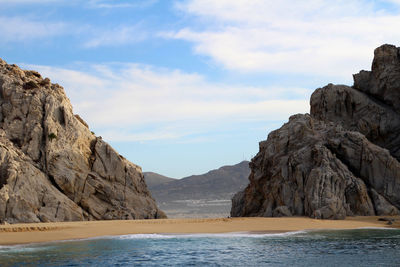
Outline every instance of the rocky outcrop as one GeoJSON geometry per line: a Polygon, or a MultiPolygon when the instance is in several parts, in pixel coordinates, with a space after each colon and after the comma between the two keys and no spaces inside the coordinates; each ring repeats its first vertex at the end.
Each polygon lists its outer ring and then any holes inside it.
{"type": "Polygon", "coordinates": [[[354,215],[399,215],[400,202],[400,49],[390,45],[384,45],[376,49],[371,71],[362,71],[354,76],[354,87],[330,84],[315,91],[310,99],[311,109],[310,114],[292,116],[287,123],[277,130],[270,133],[267,140],[260,143],[260,151],[251,161],[250,184],[245,190],[236,194],[232,200],[231,216],[307,216],[326,219],[339,219],[354,215]]]}
{"type": "Polygon", "coordinates": [[[158,218],[166,216],[157,207],[146,186],[140,168],[124,158],[105,142],[90,131],[87,124],[78,115],[74,115],[69,101],[62,87],[57,84],[52,84],[48,78],[43,79],[40,74],[34,71],[24,71],[14,65],[9,65],[0,59],[0,221],[5,221],[9,223],[117,219],[127,219],[158,218]]]}

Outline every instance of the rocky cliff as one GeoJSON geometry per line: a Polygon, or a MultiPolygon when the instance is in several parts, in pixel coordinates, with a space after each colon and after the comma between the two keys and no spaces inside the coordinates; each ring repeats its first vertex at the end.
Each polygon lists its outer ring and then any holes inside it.
{"type": "Polygon", "coordinates": [[[57,84],[52,84],[48,78],[43,79],[40,74],[34,71],[26,71],[0,60],[0,220],[10,223],[115,219],[136,219],[165,217],[164,213],[158,209],[145,184],[140,167],[133,164],[120,155],[109,145],[90,131],[87,125],[78,115],[74,115],[71,105],[62,87],[57,84]]]}
{"type": "Polygon", "coordinates": [[[399,215],[400,202],[400,48],[390,45],[384,45],[376,49],[371,71],[362,71],[354,76],[354,85],[351,87],[343,85],[328,85],[315,91],[310,99],[311,109],[310,114],[292,116],[287,123],[277,130],[270,133],[267,140],[260,143],[259,153],[253,158],[250,164],[251,170],[249,187],[236,194],[232,200],[231,216],[306,216],[325,219],[339,219],[354,215],[399,215]]]}

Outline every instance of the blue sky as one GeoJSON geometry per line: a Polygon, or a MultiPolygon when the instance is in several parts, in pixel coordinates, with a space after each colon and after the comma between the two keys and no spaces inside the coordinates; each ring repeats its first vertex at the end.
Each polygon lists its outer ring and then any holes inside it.
{"type": "Polygon", "coordinates": [[[373,55],[373,49],[384,43],[400,44],[400,0],[375,1],[355,0],[311,0],[307,1],[287,0],[278,1],[260,0],[184,0],[180,1],[144,0],[0,0],[0,57],[12,64],[17,64],[27,69],[35,69],[64,87],[76,112],[87,121],[94,132],[113,145],[121,154],[147,171],[152,171],[175,178],[202,173],[221,166],[251,159],[258,151],[258,142],[266,139],[269,132],[280,127],[291,114],[309,112],[309,97],[314,90],[329,83],[352,85],[352,75],[362,69],[369,69],[373,55]]]}

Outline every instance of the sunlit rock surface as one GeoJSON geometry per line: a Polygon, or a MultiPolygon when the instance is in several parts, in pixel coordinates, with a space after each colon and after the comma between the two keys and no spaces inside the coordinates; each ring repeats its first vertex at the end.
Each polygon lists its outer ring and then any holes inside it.
{"type": "Polygon", "coordinates": [[[146,186],[140,167],[133,164],[120,155],[109,145],[90,131],[87,124],[77,115],[73,114],[72,107],[62,87],[57,84],[52,84],[49,79],[43,79],[40,74],[34,71],[26,71],[0,60],[0,220],[10,223],[25,222],[43,222],[89,220],[161,218],[165,216],[157,207],[146,186]]]}

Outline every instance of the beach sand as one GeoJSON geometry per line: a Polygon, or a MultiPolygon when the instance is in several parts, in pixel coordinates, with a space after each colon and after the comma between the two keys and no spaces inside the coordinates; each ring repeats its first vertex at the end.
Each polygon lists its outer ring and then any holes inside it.
{"type": "Polygon", "coordinates": [[[32,243],[89,238],[95,237],[134,234],[141,234],[162,233],[169,234],[206,233],[252,232],[273,233],[315,229],[353,229],[367,227],[383,227],[400,228],[400,216],[390,217],[386,217],[397,219],[392,225],[387,225],[386,221],[378,221],[378,217],[349,217],[345,220],[320,220],[303,217],[267,218],[228,218],[206,219],[171,219],[149,220],[109,221],[64,222],[52,223],[0,225],[0,245],[8,245],[32,243]]]}

